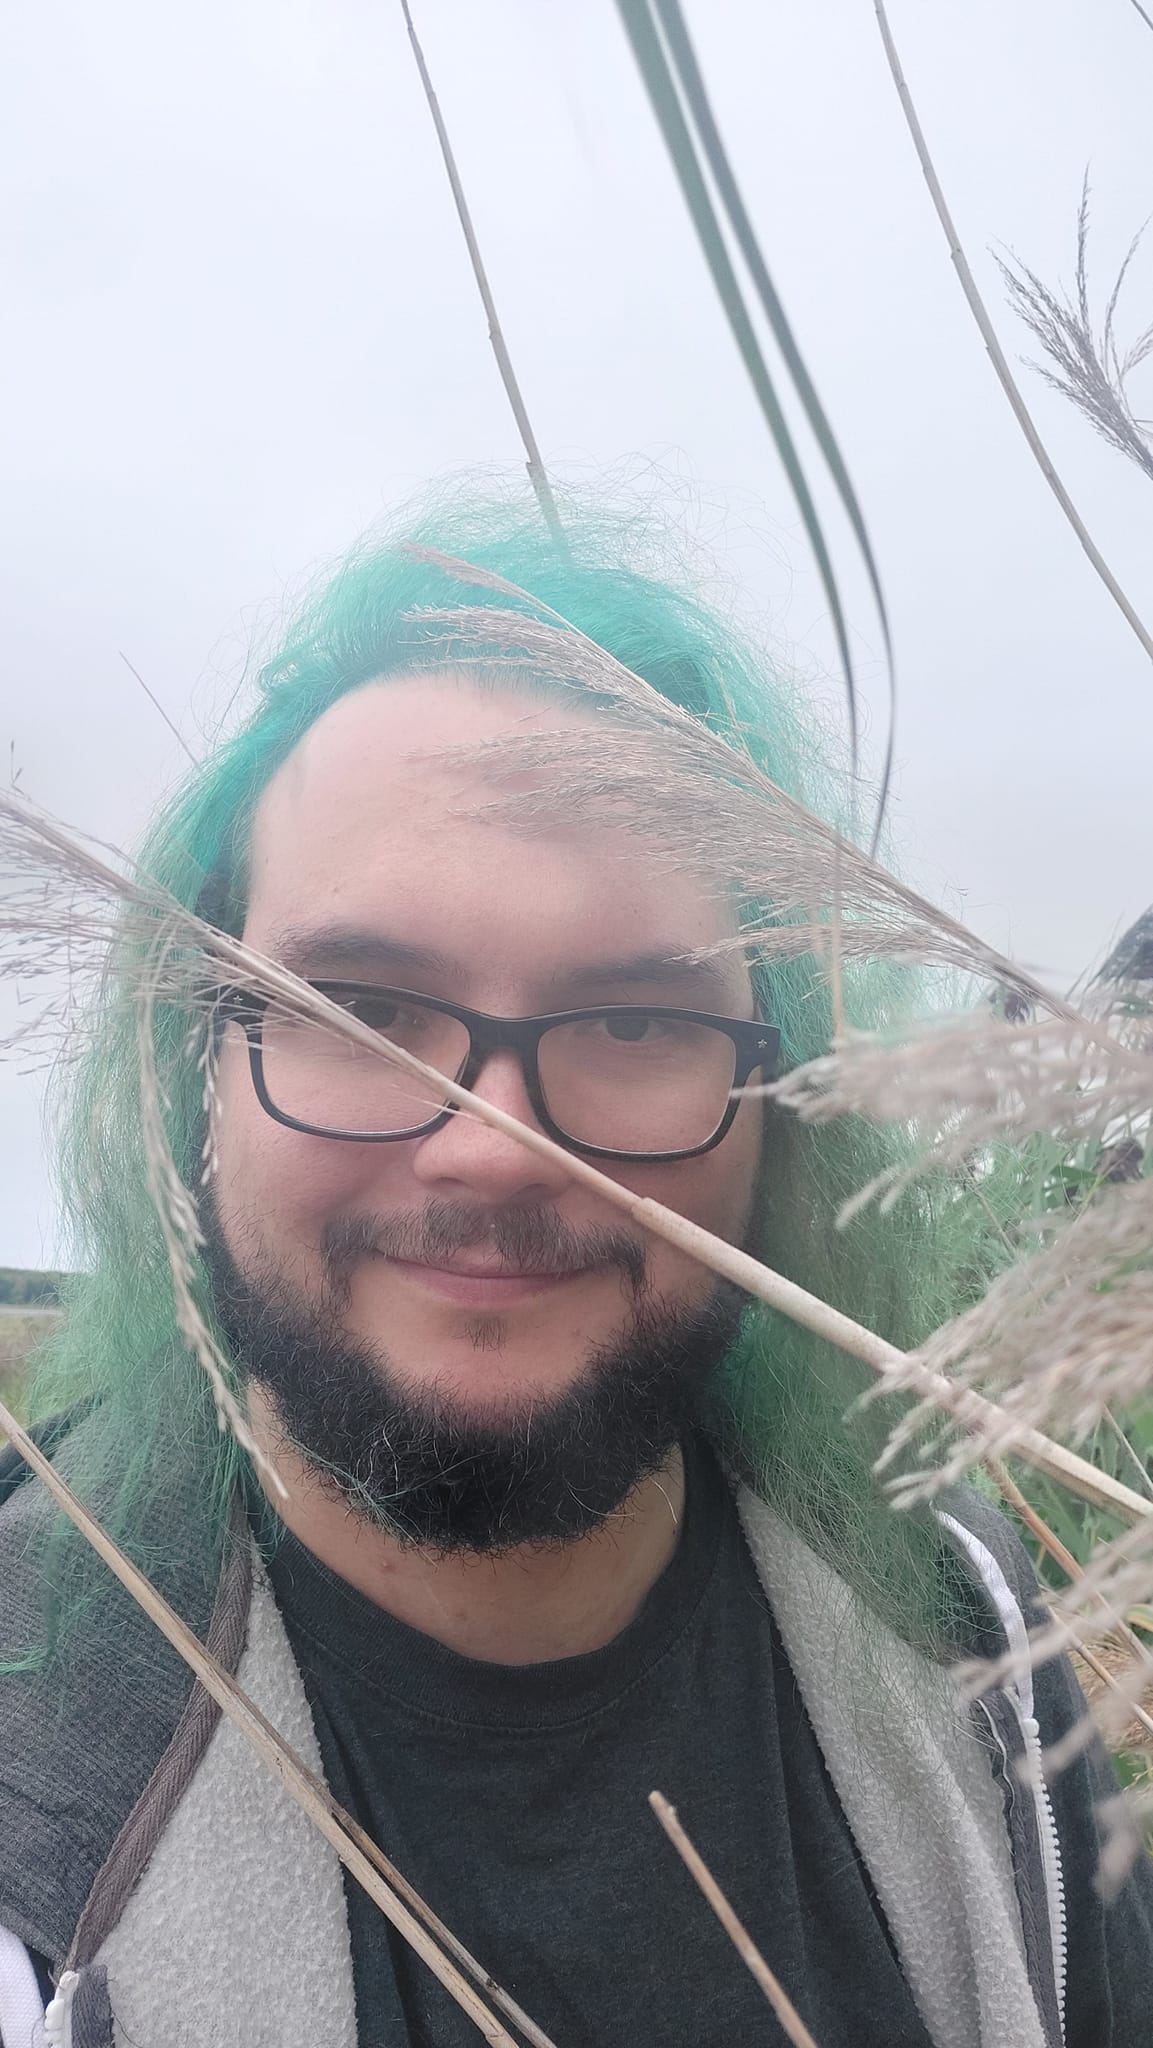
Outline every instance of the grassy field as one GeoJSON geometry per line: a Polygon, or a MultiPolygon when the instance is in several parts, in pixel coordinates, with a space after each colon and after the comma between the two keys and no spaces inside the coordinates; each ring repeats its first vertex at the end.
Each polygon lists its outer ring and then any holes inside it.
{"type": "Polygon", "coordinates": [[[57,1314],[53,1310],[0,1305],[0,1397],[18,1418],[22,1418],[27,1361],[33,1349],[49,1331],[57,1314]]]}

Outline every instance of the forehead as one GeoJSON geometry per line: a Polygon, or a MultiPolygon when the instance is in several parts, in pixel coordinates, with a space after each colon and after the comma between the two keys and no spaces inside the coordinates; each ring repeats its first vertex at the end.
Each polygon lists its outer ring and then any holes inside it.
{"type": "Polygon", "coordinates": [[[589,729],[589,710],[505,686],[489,691],[464,678],[423,676],[372,683],[339,701],[313,726],[264,791],[253,821],[246,938],[261,949],[276,950],[280,934],[314,924],[386,933],[411,946],[432,945],[454,957],[531,957],[546,967],[587,953],[590,958],[708,946],[735,928],[730,909],[692,876],[675,874],[645,856],[642,840],[624,832],[542,825],[527,836],[476,812],[494,794],[475,767],[435,759],[437,751],[526,733],[589,729]]]}

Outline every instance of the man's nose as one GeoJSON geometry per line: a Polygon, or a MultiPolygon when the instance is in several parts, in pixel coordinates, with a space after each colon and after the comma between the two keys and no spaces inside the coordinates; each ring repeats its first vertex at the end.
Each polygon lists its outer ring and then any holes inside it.
{"type": "MultiPolygon", "coordinates": [[[[550,1199],[572,1183],[563,1166],[529,1149],[514,1137],[480,1121],[465,1109],[455,1112],[441,1128],[416,1142],[412,1161],[417,1178],[430,1187],[455,1185],[489,1201],[550,1199]]],[[[537,1130],[542,1129],[530,1098],[521,1061],[509,1048],[489,1054],[472,1083],[472,1092],[537,1130]]]]}

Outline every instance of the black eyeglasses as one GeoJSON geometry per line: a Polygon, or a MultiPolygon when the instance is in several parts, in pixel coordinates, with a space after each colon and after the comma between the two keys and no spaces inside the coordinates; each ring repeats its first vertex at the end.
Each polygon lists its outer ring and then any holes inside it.
{"type": "MultiPolygon", "coordinates": [[[[435,997],[367,984],[323,980],[309,984],[374,1031],[464,1087],[473,1087],[485,1059],[495,1051],[510,1049],[520,1058],[529,1097],[540,1126],[559,1143],[590,1156],[668,1162],[703,1154],[722,1141],[739,1107],[733,1095],[758,1068],[766,1077],[778,1054],[780,1034],[775,1027],[685,1009],[648,1006],[606,1006],[520,1019],[494,1017],[435,997]]],[[[261,1105],[275,1121],[307,1134],[356,1142],[392,1142],[426,1135],[444,1125],[454,1109],[424,1082],[312,1021],[288,1013],[267,997],[229,986],[217,992],[217,1020],[239,1025],[246,1035],[253,1082],[261,1105]]]]}

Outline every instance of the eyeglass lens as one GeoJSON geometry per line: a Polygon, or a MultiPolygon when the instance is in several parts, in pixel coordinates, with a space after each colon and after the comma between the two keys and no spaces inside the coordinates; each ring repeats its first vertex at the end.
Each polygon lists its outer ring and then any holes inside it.
{"type": "MultiPolygon", "coordinates": [[[[542,1033],[537,1064],[543,1098],[556,1128],[575,1141],[622,1152],[689,1150],[708,1141],[724,1117],[735,1073],[736,1047],[724,1031],[631,1008],[622,1014],[559,1024],[542,1033]]],[[[419,1077],[410,1076],[317,1024],[267,1011],[261,1035],[265,1089],[276,1109],[293,1120],[336,1133],[398,1134],[429,1122],[444,1106],[446,1098],[419,1077]]],[[[459,1019],[420,1004],[381,996],[349,1004],[361,1021],[451,1079],[461,1075],[471,1047],[468,1027],[459,1019]]]]}

